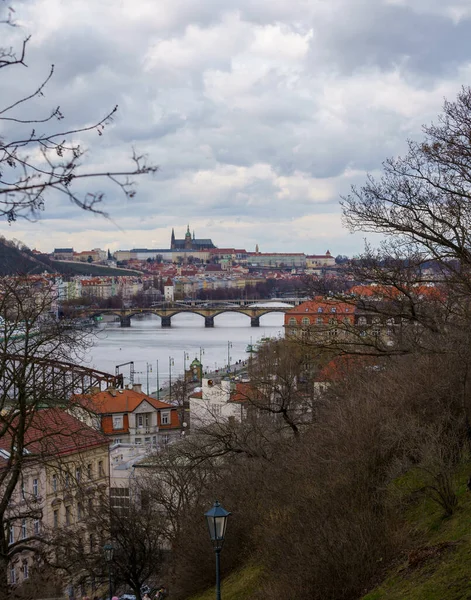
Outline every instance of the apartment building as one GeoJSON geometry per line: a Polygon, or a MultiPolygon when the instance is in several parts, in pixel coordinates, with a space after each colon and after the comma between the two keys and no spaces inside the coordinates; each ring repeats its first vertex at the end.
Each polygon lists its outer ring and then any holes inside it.
{"type": "MultiPolygon", "coordinates": [[[[99,432],[85,424],[70,414],[58,408],[48,408],[35,412],[26,433],[26,444],[21,475],[7,511],[6,520],[8,531],[11,560],[9,572],[10,585],[17,585],[28,579],[33,568],[38,565],[33,548],[41,545],[41,537],[57,527],[74,528],[84,518],[85,512],[92,510],[100,494],[109,494],[109,440],[99,432]]],[[[0,468],[4,471],[10,468],[10,453],[14,444],[7,434],[0,439],[0,468]]]]}

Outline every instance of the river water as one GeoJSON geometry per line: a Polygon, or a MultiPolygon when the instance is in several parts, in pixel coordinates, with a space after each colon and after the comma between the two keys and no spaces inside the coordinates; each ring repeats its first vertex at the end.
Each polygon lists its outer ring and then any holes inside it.
{"type": "MultiPolygon", "coordinates": [[[[256,328],[250,326],[250,320],[246,315],[235,313],[223,313],[214,318],[214,328],[205,328],[202,316],[189,313],[181,313],[172,317],[172,328],[161,328],[160,318],[152,315],[132,319],[131,328],[121,328],[119,323],[105,323],[95,333],[95,344],[87,353],[84,362],[87,366],[113,374],[117,365],[133,361],[135,371],[134,382],[143,384],[143,391],[147,391],[147,378],[149,382],[149,392],[157,390],[157,372],[159,379],[159,388],[169,380],[170,370],[169,362],[172,357],[171,375],[173,379],[183,374],[185,359],[187,368],[195,357],[200,358],[200,350],[204,370],[226,370],[229,355],[231,364],[248,358],[247,347],[251,342],[254,344],[263,337],[276,337],[283,336],[283,313],[271,313],[260,318],[260,327],[256,328]]],[[[125,383],[129,382],[130,369],[128,365],[120,368],[120,372],[124,375],[125,383]]]]}

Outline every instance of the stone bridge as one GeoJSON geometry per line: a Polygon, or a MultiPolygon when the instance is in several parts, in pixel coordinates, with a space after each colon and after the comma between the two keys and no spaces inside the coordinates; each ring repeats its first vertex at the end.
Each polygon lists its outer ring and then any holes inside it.
{"type": "Polygon", "coordinates": [[[239,305],[241,306],[214,306],[210,307],[194,306],[181,306],[173,304],[156,308],[101,309],[84,309],[77,313],[77,316],[93,318],[98,316],[113,315],[120,319],[121,327],[130,327],[132,318],[139,315],[145,315],[149,314],[161,317],[161,327],[171,327],[171,320],[174,315],[181,313],[188,313],[197,314],[205,318],[205,327],[214,327],[214,318],[223,313],[232,312],[246,315],[250,318],[252,327],[260,327],[260,317],[270,313],[284,313],[291,309],[291,306],[283,307],[272,307],[266,306],[254,307],[239,305]]]}

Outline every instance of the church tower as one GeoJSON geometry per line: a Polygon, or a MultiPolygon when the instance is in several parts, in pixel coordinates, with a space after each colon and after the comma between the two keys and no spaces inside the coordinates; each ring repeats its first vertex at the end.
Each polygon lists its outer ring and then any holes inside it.
{"type": "Polygon", "coordinates": [[[171,244],[170,249],[175,249],[175,239],[174,228],[172,228],[171,240],[171,244]]]}
{"type": "Polygon", "coordinates": [[[193,244],[192,243],[192,237],[190,232],[189,225],[187,227],[187,231],[185,235],[185,249],[192,249],[193,244]]]}

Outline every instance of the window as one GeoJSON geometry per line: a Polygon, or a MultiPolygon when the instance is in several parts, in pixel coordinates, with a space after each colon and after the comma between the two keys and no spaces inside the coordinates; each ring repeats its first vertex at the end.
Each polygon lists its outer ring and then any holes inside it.
{"type": "Polygon", "coordinates": [[[11,566],[10,569],[10,583],[12,584],[16,584],[16,571],[14,566],[11,566]]]}
{"type": "Polygon", "coordinates": [[[90,534],[89,539],[89,546],[90,552],[94,552],[95,542],[93,534],[90,534]]]}
{"type": "Polygon", "coordinates": [[[309,312],[309,308],[307,308],[306,307],[305,312],[309,312]]]}
{"type": "Polygon", "coordinates": [[[123,429],[123,417],[121,416],[113,416],[113,429],[117,430],[122,429],[123,429]]]}
{"type": "Polygon", "coordinates": [[[135,444],[137,445],[141,445],[142,441],[142,438],[138,437],[136,438],[135,439],[135,444]]]}
{"type": "Polygon", "coordinates": [[[289,320],[289,325],[293,326],[297,325],[297,323],[296,318],[292,317],[289,320]]]}
{"type": "Polygon", "coordinates": [[[33,480],[33,495],[36,499],[37,498],[39,494],[39,490],[38,479],[36,478],[34,479],[33,480]]]}
{"type": "Polygon", "coordinates": [[[27,528],[26,519],[22,519],[21,530],[21,539],[26,539],[27,535],[27,528]]]}
{"type": "Polygon", "coordinates": [[[64,480],[64,486],[67,490],[70,486],[70,474],[67,472],[66,472],[64,480]]]}
{"type": "Polygon", "coordinates": [[[162,411],[161,414],[161,423],[162,425],[166,425],[170,424],[170,411],[162,411]]]}
{"type": "Polygon", "coordinates": [[[128,487],[110,487],[110,502],[112,507],[119,512],[124,513],[128,511],[130,504],[130,491],[128,487]]]}
{"type": "Polygon", "coordinates": [[[322,313],[323,312],[323,308],[322,307],[318,307],[317,311],[318,313],[322,313]]]}
{"type": "Polygon", "coordinates": [[[92,514],[93,510],[93,501],[92,499],[88,499],[88,505],[87,503],[88,513],[91,514],[92,514]]]}
{"type": "Polygon", "coordinates": [[[39,535],[40,531],[40,521],[39,519],[35,519],[33,522],[33,529],[34,535],[39,535]]]}
{"type": "Polygon", "coordinates": [[[114,444],[118,444],[122,443],[122,438],[115,438],[114,440],[114,444]]]}
{"type": "Polygon", "coordinates": [[[144,416],[145,424],[146,427],[149,427],[150,425],[150,416],[147,412],[144,416]]]}
{"type": "Polygon", "coordinates": [[[365,325],[367,324],[367,320],[366,317],[362,316],[358,318],[358,325],[365,325]]]}
{"type": "Polygon", "coordinates": [[[79,482],[81,481],[81,469],[82,468],[78,467],[76,469],[76,481],[79,482]]]}
{"type": "Polygon", "coordinates": [[[93,477],[93,469],[92,464],[88,464],[87,467],[87,476],[90,481],[93,477]]]}
{"type": "Polygon", "coordinates": [[[302,320],[302,325],[310,325],[310,321],[309,317],[303,317],[302,320]]]}
{"type": "Polygon", "coordinates": [[[101,459],[98,463],[98,468],[99,476],[104,476],[103,462],[101,459]]]}
{"type": "Polygon", "coordinates": [[[52,484],[52,488],[53,492],[57,492],[57,475],[53,473],[51,483],[52,484]]]}
{"type": "Polygon", "coordinates": [[[23,579],[25,579],[25,580],[29,578],[29,569],[28,562],[25,560],[23,563],[23,579]]]}
{"type": "Polygon", "coordinates": [[[66,506],[65,509],[65,523],[66,525],[70,525],[71,523],[71,508],[70,506],[66,506]]]}
{"type": "Polygon", "coordinates": [[[14,529],[13,525],[10,525],[9,528],[9,544],[13,544],[14,542],[14,529]]]}
{"type": "Polygon", "coordinates": [[[53,524],[54,528],[57,528],[59,525],[59,510],[57,509],[53,511],[53,524]]]}
{"type": "Polygon", "coordinates": [[[77,520],[82,520],[83,516],[83,507],[82,503],[79,502],[77,505],[77,520]]]}
{"type": "Polygon", "coordinates": [[[141,414],[139,415],[137,415],[137,426],[138,428],[142,428],[144,424],[144,422],[143,415],[141,414]]]}
{"type": "Polygon", "coordinates": [[[163,446],[164,445],[168,445],[170,439],[168,434],[164,434],[161,438],[163,446]]]}
{"type": "Polygon", "coordinates": [[[21,495],[23,499],[25,499],[26,493],[26,484],[25,480],[22,480],[21,485],[21,495]]]}
{"type": "Polygon", "coordinates": [[[150,444],[151,442],[151,437],[145,437],[144,441],[146,444],[150,444]]]}

